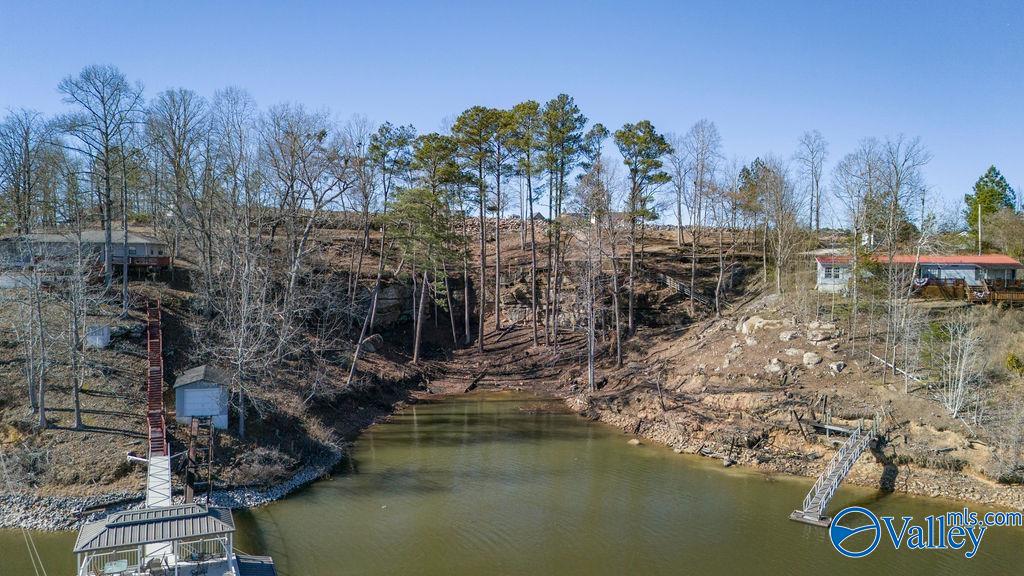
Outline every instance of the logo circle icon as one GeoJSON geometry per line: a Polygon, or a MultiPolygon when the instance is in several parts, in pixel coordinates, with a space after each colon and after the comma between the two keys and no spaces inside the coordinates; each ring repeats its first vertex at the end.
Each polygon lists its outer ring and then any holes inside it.
{"type": "Polygon", "coordinates": [[[847,507],[835,516],[829,527],[829,537],[835,549],[846,557],[857,558],[868,556],[878,545],[881,538],[881,525],[874,513],[864,507],[847,507]],[[853,536],[873,529],[873,538],[868,546],[854,549],[848,548],[844,543],[853,536]],[[852,521],[858,523],[853,527],[839,524],[840,520],[848,517],[852,521]]]}

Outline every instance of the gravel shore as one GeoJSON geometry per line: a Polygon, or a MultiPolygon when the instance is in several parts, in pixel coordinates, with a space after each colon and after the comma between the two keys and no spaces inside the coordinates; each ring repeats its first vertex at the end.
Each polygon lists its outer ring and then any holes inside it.
{"type": "MultiPolygon", "coordinates": [[[[0,494],[0,528],[20,528],[44,531],[75,530],[84,522],[110,512],[143,507],[144,492],[118,492],[89,497],[69,497],[39,496],[28,493],[0,494]],[[92,513],[85,513],[89,510],[97,510],[92,513]]],[[[287,481],[265,489],[237,488],[214,491],[212,498],[214,505],[236,509],[258,507],[282,498],[294,491],[329,474],[344,456],[342,451],[333,451],[324,455],[318,462],[303,467],[287,481]]],[[[175,495],[175,501],[180,502],[183,496],[175,495]]],[[[198,502],[205,502],[205,497],[199,497],[198,502]]]]}

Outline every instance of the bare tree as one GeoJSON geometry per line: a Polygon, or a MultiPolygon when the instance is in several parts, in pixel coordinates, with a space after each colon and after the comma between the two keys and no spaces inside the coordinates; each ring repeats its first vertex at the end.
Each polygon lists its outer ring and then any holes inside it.
{"type": "Polygon", "coordinates": [[[101,309],[106,299],[104,291],[96,287],[99,280],[96,276],[96,256],[83,241],[82,233],[86,224],[87,198],[80,188],[76,166],[69,161],[63,168],[64,192],[60,208],[62,219],[70,224],[71,229],[68,235],[72,240],[72,250],[64,255],[60,266],[63,278],[55,295],[58,305],[64,309],[66,336],[66,350],[63,354],[68,360],[73,402],[73,428],[78,429],[82,428],[81,405],[81,390],[85,382],[89,361],[85,336],[89,331],[88,317],[101,309]]]}
{"type": "Polygon", "coordinates": [[[64,145],[68,148],[82,154],[88,161],[87,168],[93,177],[100,182],[100,203],[105,234],[104,257],[105,285],[108,289],[112,283],[112,221],[114,180],[120,155],[121,136],[130,125],[139,122],[144,107],[141,85],[129,83],[123,73],[114,66],[87,66],[76,76],[68,76],[59,83],[58,90],[64,95],[64,101],[75,106],[76,110],[60,117],[56,125],[69,137],[64,145]]]}
{"type": "Polygon", "coordinates": [[[9,113],[0,124],[0,191],[6,198],[17,233],[30,233],[39,215],[34,212],[48,204],[47,199],[42,197],[45,181],[44,174],[52,139],[51,130],[39,112],[21,109],[9,113]]]}
{"type": "Polygon", "coordinates": [[[335,204],[355,183],[348,157],[342,148],[343,142],[324,113],[310,113],[300,106],[280,105],[270,109],[262,125],[261,158],[275,212],[270,238],[271,247],[280,249],[284,256],[285,271],[281,299],[281,321],[277,331],[278,337],[277,356],[282,359],[296,335],[296,320],[304,314],[304,302],[299,290],[299,279],[317,242],[316,233],[322,223],[324,212],[335,204]]]}
{"type": "Polygon", "coordinates": [[[207,316],[212,310],[212,291],[215,238],[218,225],[218,210],[223,205],[210,174],[216,160],[225,158],[214,147],[235,145],[228,140],[239,137],[226,123],[233,121],[234,108],[253,108],[240,91],[234,90],[218,92],[212,113],[205,100],[193,92],[185,89],[176,89],[159,93],[148,110],[147,135],[157,164],[156,173],[165,172],[170,176],[165,180],[171,191],[168,208],[174,214],[182,232],[190,239],[198,256],[198,264],[202,273],[197,276],[207,316]]]}
{"type": "Polygon", "coordinates": [[[804,133],[800,139],[797,151],[794,157],[798,164],[800,176],[806,181],[808,190],[807,203],[809,211],[808,227],[818,232],[821,226],[821,207],[823,166],[828,153],[828,146],[826,141],[818,130],[812,130],[804,133]]]}
{"type": "Polygon", "coordinates": [[[760,174],[759,183],[766,213],[767,228],[770,232],[768,242],[772,252],[776,293],[781,294],[783,290],[782,277],[789,264],[792,255],[796,249],[796,243],[799,233],[796,216],[800,208],[786,164],[777,158],[769,157],[765,160],[766,169],[760,174]]]}
{"type": "Polygon", "coordinates": [[[684,242],[683,223],[683,208],[686,203],[687,185],[690,174],[691,164],[689,160],[688,143],[686,137],[669,132],[666,136],[673,151],[667,155],[668,172],[671,179],[671,189],[673,193],[673,204],[676,217],[677,241],[677,247],[682,248],[684,242]]]}
{"type": "Polygon", "coordinates": [[[695,312],[695,299],[697,268],[697,253],[701,238],[701,229],[705,220],[704,207],[705,199],[714,181],[719,161],[721,160],[721,139],[715,124],[707,119],[701,119],[690,128],[684,140],[684,149],[688,162],[691,187],[689,195],[684,195],[685,201],[690,217],[691,251],[690,306],[691,314],[695,312]]]}
{"type": "Polygon", "coordinates": [[[953,418],[961,417],[969,403],[976,400],[983,382],[982,357],[982,340],[977,328],[976,323],[969,310],[961,310],[950,315],[942,322],[941,337],[933,344],[936,349],[934,354],[938,362],[939,384],[938,395],[940,401],[953,418]]]}

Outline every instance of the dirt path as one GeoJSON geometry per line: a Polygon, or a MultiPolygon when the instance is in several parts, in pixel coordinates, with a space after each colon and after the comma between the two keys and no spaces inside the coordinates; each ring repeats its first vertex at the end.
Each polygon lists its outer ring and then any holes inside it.
{"type": "Polygon", "coordinates": [[[585,342],[584,336],[579,333],[561,333],[557,348],[543,345],[543,333],[539,334],[541,345],[533,347],[532,328],[529,324],[509,325],[495,332],[492,322],[485,336],[483,353],[475,346],[455,351],[451,360],[430,362],[426,367],[425,372],[428,390],[436,394],[461,393],[481,388],[526,390],[555,394],[567,387],[567,375],[578,369],[585,358],[581,356],[585,342]]]}

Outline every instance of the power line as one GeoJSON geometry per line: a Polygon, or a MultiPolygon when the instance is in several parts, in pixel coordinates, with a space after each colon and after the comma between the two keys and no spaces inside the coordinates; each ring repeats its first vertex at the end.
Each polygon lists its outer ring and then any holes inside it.
{"type": "MultiPolygon", "coordinates": [[[[30,532],[22,525],[20,527],[28,550],[34,573],[37,575],[48,576],[33,538],[30,532]]],[[[7,471],[5,459],[2,452],[0,452],[0,472],[3,476],[5,486],[9,494],[15,494],[13,484],[7,471]]]]}

